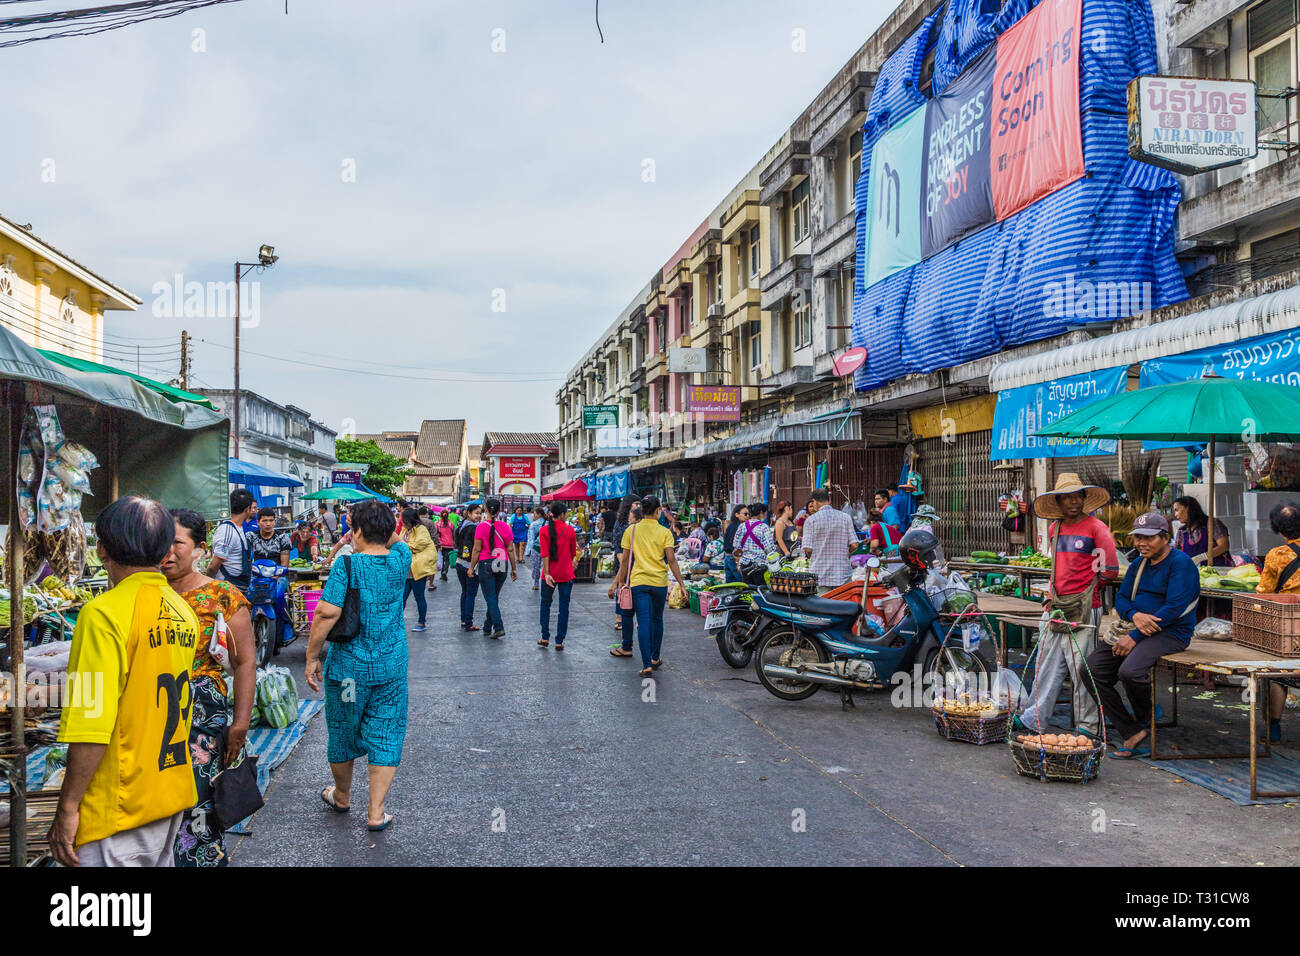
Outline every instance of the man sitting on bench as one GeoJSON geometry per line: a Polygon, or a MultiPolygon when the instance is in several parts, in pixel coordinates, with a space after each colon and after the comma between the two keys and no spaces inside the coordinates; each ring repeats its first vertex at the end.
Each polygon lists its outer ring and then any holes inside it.
{"type": "Polygon", "coordinates": [[[1101,644],[1086,658],[1093,680],[1084,686],[1097,698],[1105,716],[1112,721],[1123,741],[1110,756],[1123,759],[1150,755],[1150,745],[1138,746],[1147,736],[1152,702],[1151,669],[1160,658],[1188,648],[1195,625],[1200,582],[1197,566],[1185,553],[1170,548],[1170,530],[1167,520],[1156,512],[1139,515],[1131,532],[1142,559],[1130,565],[1116,598],[1116,611],[1124,620],[1133,622],[1134,628],[1112,645],[1101,644]],[[1126,708],[1116,685],[1123,682],[1133,713],[1126,708]]]}

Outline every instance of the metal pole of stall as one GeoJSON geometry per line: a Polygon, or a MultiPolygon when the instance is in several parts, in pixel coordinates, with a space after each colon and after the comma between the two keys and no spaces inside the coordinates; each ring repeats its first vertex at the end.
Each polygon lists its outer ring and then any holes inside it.
{"type": "Polygon", "coordinates": [[[7,582],[11,597],[9,642],[12,691],[10,706],[10,724],[15,756],[9,776],[10,826],[10,867],[26,866],[27,832],[25,706],[24,629],[23,594],[25,555],[23,531],[18,507],[17,484],[20,439],[26,407],[26,385],[12,382],[5,387],[8,408],[8,454],[10,482],[6,496],[8,501],[10,539],[7,582]]]}

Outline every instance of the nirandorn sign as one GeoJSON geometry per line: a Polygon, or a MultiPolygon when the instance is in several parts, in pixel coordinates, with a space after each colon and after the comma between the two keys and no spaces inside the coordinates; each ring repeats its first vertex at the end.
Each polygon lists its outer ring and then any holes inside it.
{"type": "Polygon", "coordinates": [[[1129,153],[1132,158],[1182,174],[1192,174],[1235,164],[1257,155],[1256,84],[1250,80],[1214,79],[1173,76],[1139,75],[1127,87],[1129,153]]]}

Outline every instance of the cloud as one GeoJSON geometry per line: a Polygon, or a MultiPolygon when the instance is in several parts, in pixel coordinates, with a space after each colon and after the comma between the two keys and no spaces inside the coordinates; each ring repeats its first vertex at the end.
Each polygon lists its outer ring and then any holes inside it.
{"type": "Polygon", "coordinates": [[[607,43],[599,43],[590,1],[458,3],[399,0],[365,4],[311,3],[238,3],[100,36],[39,43],[6,51],[10,73],[41,94],[10,97],[7,126],[21,133],[0,156],[5,192],[0,211],[147,301],[138,314],[111,314],[106,330],[116,341],[153,340],[187,330],[209,342],[196,344],[194,372],[203,383],[230,386],[230,321],[158,319],[148,309],[151,287],[180,273],[188,280],[228,282],[234,259],[251,259],[262,241],[274,244],[283,259],[260,278],[262,325],[244,334],[244,349],[300,360],[396,370],[511,380],[469,385],[326,371],[245,354],[241,384],[334,423],[352,417],[361,431],[412,426],[425,417],[467,417],[475,440],[487,429],[554,429],[556,382],[522,382],[517,378],[562,377],[665,259],[766,151],[893,6],[836,0],[804,6],[783,2],[604,2],[600,12],[607,43]],[[807,30],[808,52],[791,52],[791,30],[807,30]],[[641,161],[655,159],[657,180],[641,182],[641,161]],[[45,158],[56,160],[55,183],[39,179],[45,158]],[[491,311],[495,289],[506,290],[506,313],[491,311]],[[496,29],[504,29],[506,53],[491,50],[496,29]]]}

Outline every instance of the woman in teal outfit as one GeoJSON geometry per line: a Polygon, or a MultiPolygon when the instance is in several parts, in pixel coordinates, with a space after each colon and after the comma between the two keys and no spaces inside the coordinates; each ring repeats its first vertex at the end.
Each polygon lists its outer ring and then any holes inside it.
{"type": "Polygon", "coordinates": [[[352,512],[352,554],[334,563],[314,615],[306,656],[306,681],[318,693],[324,685],[328,740],[327,757],[335,783],[321,791],[322,800],[335,812],[349,812],[354,760],[364,755],[369,757],[369,830],[384,830],[394,818],[385,811],[385,800],[401,758],[406,729],[408,696],[407,678],[408,654],[403,608],[405,585],[411,562],[411,551],[396,535],[396,520],[389,509],[375,500],[359,502],[352,512]],[[351,585],[360,591],[360,631],[351,641],[331,643],[324,667],[319,657],[330,631],[342,615],[350,569],[351,585]]]}

